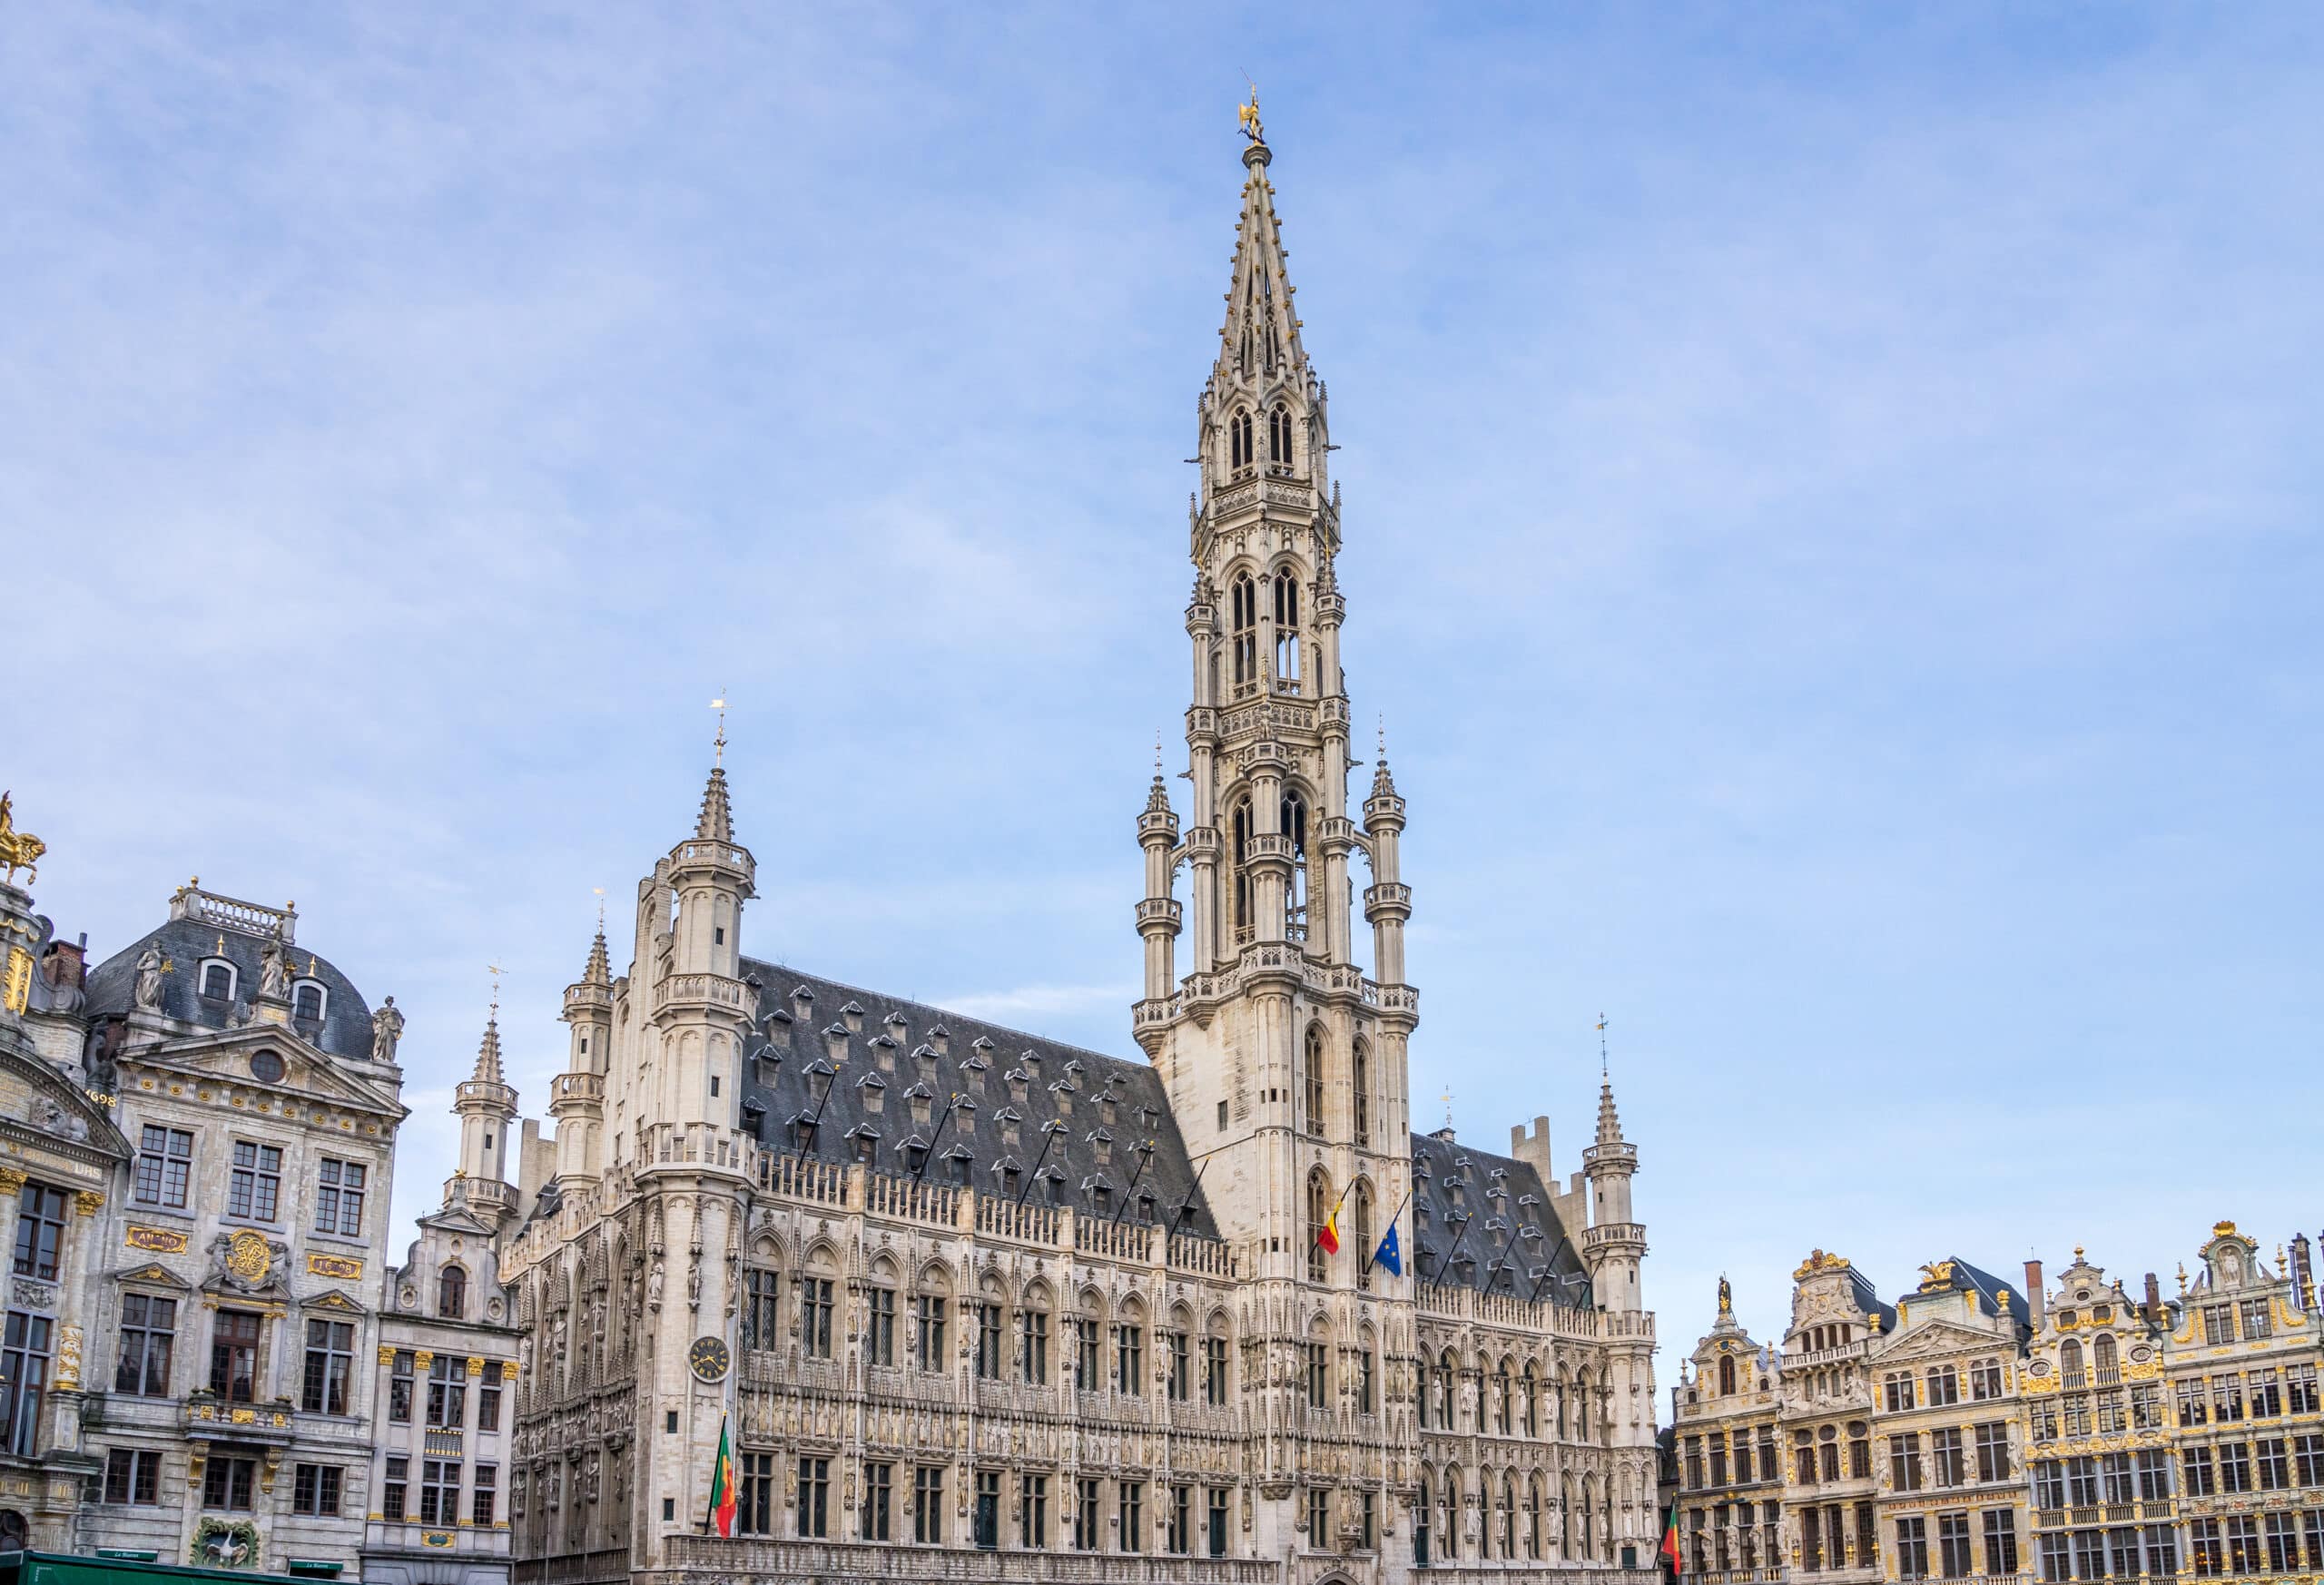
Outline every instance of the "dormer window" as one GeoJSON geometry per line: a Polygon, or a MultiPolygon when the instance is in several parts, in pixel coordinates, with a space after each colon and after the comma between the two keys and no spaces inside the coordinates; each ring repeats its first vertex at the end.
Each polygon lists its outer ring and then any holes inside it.
{"type": "Polygon", "coordinates": [[[439,1275],[437,1314],[439,1317],[458,1319],[465,1317],[467,1275],[460,1266],[455,1265],[443,1267],[439,1275]]]}
{"type": "Polygon", "coordinates": [[[323,1019],[327,1004],[327,989],[317,980],[302,980],[295,983],[293,990],[293,1019],[300,1022],[320,1024],[323,1019]]]}
{"type": "Polygon", "coordinates": [[[200,995],[206,1000],[230,1002],[234,999],[238,975],[233,964],[221,959],[205,960],[201,965],[198,982],[200,995]]]}

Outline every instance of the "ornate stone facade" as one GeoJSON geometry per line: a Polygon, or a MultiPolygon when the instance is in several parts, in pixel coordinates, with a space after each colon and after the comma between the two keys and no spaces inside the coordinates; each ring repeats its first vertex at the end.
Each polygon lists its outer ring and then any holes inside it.
{"type": "Polygon", "coordinates": [[[616,976],[601,933],[566,1002],[571,1058],[552,1095],[553,1137],[527,1127],[516,1228],[499,1251],[527,1351],[511,1497],[519,1580],[971,1578],[1279,1581],[1551,1572],[1583,1578],[1650,1568],[1654,1532],[1653,1323],[1640,1298],[1645,1237],[1630,1207],[1637,1159],[1605,1088],[1593,1141],[1561,1186],[1541,1118],[1502,1156],[1409,1128],[1405,1049],[1419,1019],[1403,944],[1413,900],[1397,861],[1406,809],[1382,755],[1359,812],[1347,807],[1351,707],[1341,674],[1340,501],[1329,480],[1324,388],[1305,359],[1267,175],[1271,153],[1253,138],[1221,350],[1198,407],[1201,484],[1188,528],[1195,572],[1186,828],[1158,770],[1138,822],[1145,993],[1131,1013],[1144,1063],[1078,1049],[743,955],[757,860],[736,839],[724,766],[713,771],[694,828],[638,884],[629,969],[616,976]],[[709,1484],[723,1434],[734,1449],[738,1533],[712,1531],[709,1484]],[[1362,861],[1372,973],[1354,961],[1351,862],[1362,861]],[[1400,1270],[1371,1259],[1393,1227],[1400,1270]]]}
{"type": "Polygon", "coordinates": [[[2324,1573],[2324,1406],[2318,1401],[2324,1334],[2304,1236],[2268,1261],[2256,1242],[2223,1221],[2200,1246],[2201,1272],[2167,1304],[2151,1274],[2136,1296],[2076,1251],[2052,1286],[2035,1260],[2015,1290],[1958,1260],[1932,1263],[1916,1289],[1886,1307],[1847,1261],[1818,1252],[1796,1274],[1795,1324],[1782,1352],[1754,1348],[1725,1306],[1673,1394],[1684,1577],[1708,1584],[1785,1579],[2076,1580],[2150,1577],[2251,1580],[2324,1573]],[[1767,1499],[1769,1441],[1784,1461],[1776,1503],[1767,1499]],[[1782,1391],[1769,1402],[1770,1368],[1782,1391]]]}

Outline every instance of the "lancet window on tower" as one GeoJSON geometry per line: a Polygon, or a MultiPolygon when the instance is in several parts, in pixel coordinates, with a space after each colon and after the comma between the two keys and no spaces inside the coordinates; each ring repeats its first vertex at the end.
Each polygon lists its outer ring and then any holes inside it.
{"type": "Polygon", "coordinates": [[[1279,831],[1291,841],[1293,869],[1285,894],[1285,937],[1290,941],[1305,941],[1307,938],[1308,871],[1308,814],[1306,802],[1299,792],[1287,792],[1281,802],[1279,831]]]}
{"type": "Polygon", "coordinates": [[[1256,590],[1255,582],[1247,573],[1236,577],[1230,591],[1230,628],[1233,655],[1233,681],[1237,700],[1257,681],[1256,649],[1256,590]]]}
{"type": "Polygon", "coordinates": [[[1268,424],[1270,462],[1280,465],[1288,465],[1293,461],[1292,420],[1286,406],[1279,403],[1270,411],[1268,424]]]}
{"type": "Polygon", "coordinates": [[[1351,1073],[1353,1127],[1354,1142],[1359,1146],[1369,1146],[1371,1133],[1370,1078],[1370,1059],[1367,1044],[1360,1037],[1353,1044],[1351,1073]]]}
{"type": "Polygon", "coordinates": [[[1300,586],[1295,577],[1288,569],[1278,572],[1272,580],[1275,653],[1275,674],[1279,690],[1294,694],[1300,692],[1302,649],[1300,639],[1300,586]]]}
{"type": "Polygon", "coordinates": [[[1332,1207],[1329,1183],[1319,1170],[1309,1177],[1307,1197],[1307,1277],[1311,1282],[1324,1283],[1328,1275],[1328,1255],[1319,1239],[1332,1207]]]}
{"type": "Polygon", "coordinates": [[[1247,409],[1237,407],[1232,414],[1229,424],[1230,458],[1232,468],[1238,470],[1251,466],[1255,462],[1254,431],[1251,416],[1247,409]]]}
{"type": "Polygon", "coordinates": [[[1324,1135],[1325,1088],[1325,1043],[1321,1027],[1311,1025],[1307,1032],[1304,1055],[1306,1132],[1319,1138],[1324,1135]]]}
{"type": "Polygon", "coordinates": [[[1248,866],[1250,839],[1253,833],[1250,804],[1247,798],[1237,803],[1231,817],[1230,882],[1233,905],[1232,924],[1234,944],[1239,948],[1255,939],[1252,902],[1252,879],[1248,866]]]}

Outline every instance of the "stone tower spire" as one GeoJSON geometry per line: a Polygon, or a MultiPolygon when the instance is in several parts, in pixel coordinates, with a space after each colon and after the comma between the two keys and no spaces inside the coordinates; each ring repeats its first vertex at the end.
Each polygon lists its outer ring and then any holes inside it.
{"type": "MultiPolygon", "coordinates": [[[[1187,1148],[1206,1162],[1211,1208],[1256,1286],[1251,1313],[1271,1318],[1250,1341],[1266,1350],[1299,1347],[1298,1317],[1326,1303],[1389,1335],[1411,1334],[1413,1279],[1364,1265],[1411,1180],[1405,1043],[1416,1022],[1416,996],[1403,981],[1402,924],[1410,909],[1395,867],[1404,806],[1392,790],[1367,803],[1362,830],[1348,809],[1350,705],[1339,659],[1345,605],[1333,564],[1340,547],[1340,505],[1329,483],[1325,391],[1306,354],[1269,172],[1273,154],[1247,109],[1239,222],[1216,353],[1196,408],[1200,484],[1189,520],[1194,592],[1185,612],[1194,688],[1186,720],[1187,807],[1174,811],[1159,764],[1137,822],[1145,882],[1135,910],[1145,967],[1134,1031],[1162,1077],[1187,1148]],[[1374,980],[1355,958],[1352,862],[1361,854],[1375,882],[1364,900],[1374,926],[1374,980]],[[1317,1236],[1335,1208],[1342,1246],[1332,1254],[1317,1236]]],[[[1287,1438],[1267,1452],[1252,1531],[1260,1556],[1301,1548],[1297,1444],[1287,1438]]],[[[1268,1423],[1298,1424],[1308,1410],[1289,1379],[1255,1389],[1268,1423]]]]}
{"type": "Polygon", "coordinates": [[[589,950],[581,979],[565,989],[563,1019],[569,1028],[568,1069],[554,1079],[549,1112],[556,1124],[558,1176],[564,1180],[592,1182],[602,1175],[605,1080],[612,1037],[613,995],[601,902],[599,926],[589,950]]]}
{"type": "Polygon", "coordinates": [[[1584,1151],[1584,1170],[1591,1186],[1590,1225],[1583,1237],[1583,1253],[1590,1266],[1596,1303],[1601,1309],[1637,1312],[1644,1308],[1640,1289],[1640,1266],[1646,1250],[1645,1229],[1632,1219],[1631,1180],[1638,1169],[1637,1148],[1623,1138],[1610,1075],[1602,1076],[1595,1142],[1584,1151]]]}
{"type": "Polygon", "coordinates": [[[463,1203],[470,1212],[497,1229],[515,1208],[515,1196],[506,1178],[509,1130],[517,1117],[517,1092],[507,1083],[497,1019],[497,993],[469,1078],[457,1086],[453,1108],[461,1127],[458,1172],[446,1185],[446,1204],[463,1203]]]}

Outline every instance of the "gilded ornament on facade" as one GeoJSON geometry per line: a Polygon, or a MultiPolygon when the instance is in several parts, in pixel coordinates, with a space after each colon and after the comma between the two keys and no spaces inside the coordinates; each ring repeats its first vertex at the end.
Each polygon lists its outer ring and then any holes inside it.
{"type": "MultiPolygon", "coordinates": [[[[19,869],[25,871],[27,884],[36,880],[36,862],[46,852],[45,843],[30,833],[17,831],[14,824],[10,792],[0,791],[0,881],[13,885],[15,872],[19,869]]],[[[22,1010],[22,1004],[15,1004],[15,1010],[22,1010]]]]}
{"type": "Polygon", "coordinates": [[[310,1252],[307,1256],[307,1269],[310,1275],[330,1278],[346,1280],[360,1279],[363,1270],[363,1261],[356,1257],[310,1252]]]}
{"type": "Polygon", "coordinates": [[[232,1235],[226,1252],[225,1264],[228,1270],[246,1283],[254,1285],[264,1282],[271,1271],[271,1258],[267,1241],[257,1233],[245,1229],[232,1235]]]}
{"type": "Polygon", "coordinates": [[[12,943],[7,951],[4,976],[0,976],[0,1007],[12,1013],[22,1014],[27,1007],[33,970],[33,960],[29,952],[12,943]]]}

